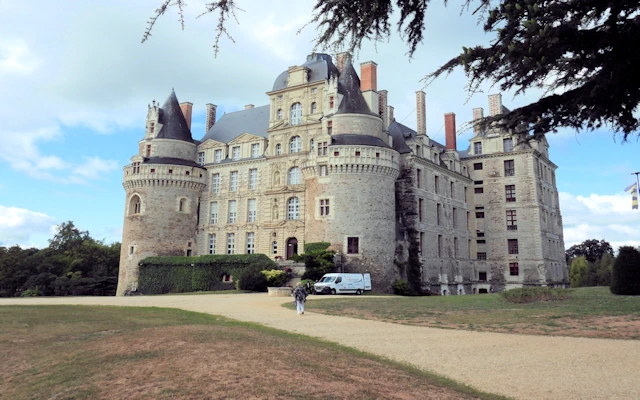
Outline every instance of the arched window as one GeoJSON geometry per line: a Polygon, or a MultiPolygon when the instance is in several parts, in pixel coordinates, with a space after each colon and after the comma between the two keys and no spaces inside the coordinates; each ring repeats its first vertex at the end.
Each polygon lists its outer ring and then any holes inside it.
{"type": "Polygon", "coordinates": [[[187,199],[185,198],[181,198],[179,201],[179,212],[186,212],[187,210],[187,199]]]}
{"type": "Polygon", "coordinates": [[[276,143],[275,150],[275,155],[281,155],[282,149],[282,147],[280,143],[278,143],[277,145],[276,143]]]}
{"type": "Polygon", "coordinates": [[[288,175],[288,184],[291,185],[296,185],[301,183],[301,175],[300,168],[296,167],[294,167],[289,170],[288,175]]]}
{"type": "Polygon", "coordinates": [[[312,102],[311,104],[311,108],[310,113],[313,114],[317,112],[317,104],[316,102],[312,102]]]}
{"type": "Polygon", "coordinates": [[[295,136],[291,138],[290,143],[290,153],[296,153],[301,151],[302,150],[302,146],[301,139],[299,136],[295,136]]]}
{"type": "Polygon", "coordinates": [[[139,196],[135,195],[131,197],[129,205],[129,215],[140,214],[141,212],[141,200],[139,196]]]}
{"type": "Polygon", "coordinates": [[[282,120],[283,116],[282,109],[278,109],[276,113],[276,119],[278,120],[282,120]]]}
{"type": "Polygon", "coordinates": [[[290,125],[298,125],[302,123],[302,107],[301,103],[295,103],[291,106],[290,115],[290,125]]]}
{"type": "Polygon", "coordinates": [[[299,200],[297,197],[293,197],[288,200],[288,210],[287,219],[292,220],[298,220],[300,215],[300,207],[299,200]]]}

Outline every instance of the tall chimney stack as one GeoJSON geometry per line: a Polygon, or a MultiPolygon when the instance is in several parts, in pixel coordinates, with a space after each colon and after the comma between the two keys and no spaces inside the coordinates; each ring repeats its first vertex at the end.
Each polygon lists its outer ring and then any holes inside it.
{"type": "Polygon", "coordinates": [[[489,102],[489,114],[490,116],[494,116],[500,114],[502,114],[502,103],[501,94],[494,94],[488,96],[489,102]]]}
{"type": "Polygon", "coordinates": [[[193,104],[189,102],[182,102],[184,103],[180,103],[180,107],[183,114],[187,123],[187,127],[190,132],[192,117],[192,110],[193,104]]]}
{"type": "Polygon", "coordinates": [[[445,131],[446,149],[447,151],[452,150],[457,150],[456,137],[456,128],[455,113],[444,113],[445,123],[445,131]]]}
{"type": "Polygon", "coordinates": [[[210,103],[206,104],[206,117],[205,134],[209,131],[214,124],[215,124],[216,116],[217,105],[216,105],[210,103]]]}
{"type": "Polygon", "coordinates": [[[394,107],[390,105],[387,106],[387,111],[389,124],[391,124],[394,120],[394,107]]]}
{"type": "Polygon", "coordinates": [[[484,117],[483,107],[479,107],[477,108],[473,108],[473,112],[474,130],[474,134],[477,135],[481,133],[480,127],[478,126],[476,122],[484,117]]]}
{"type": "Polygon", "coordinates": [[[426,113],[425,92],[421,90],[416,92],[417,128],[417,135],[426,135],[426,113]]]}
{"type": "Polygon", "coordinates": [[[364,92],[369,90],[376,91],[377,89],[377,64],[372,61],[368,61],[360,64],[361,68],[361,91],[364,92]]]}
{"type": "Polygon", "coordinates": [[[388,103],[388,90],[380,90],[378,93],[378,105],[379,103],[378,113],[382,119],[384,128],[387,130],[390,122],[388,116],[388,109],[387,111],[388,103]]]}

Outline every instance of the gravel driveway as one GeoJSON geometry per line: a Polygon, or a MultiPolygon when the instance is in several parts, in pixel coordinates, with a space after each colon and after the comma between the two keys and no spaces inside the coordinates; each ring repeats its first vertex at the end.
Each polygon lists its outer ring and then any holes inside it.
{"type": "Polygon", "coordinates": [[[640,399],[640,341],[516,335],[418,327],[324,315],[308,312],[298,317],[295,312],[281,307],[281,303],[293,301],[289,298],[269,297],[265,294],[216,294],[210,295],[38,298],[0,299],[0,306],[11,305],[59,304],[169,307],[220,315],[238,320],[252,322],[288,331],[316,337],[413,365],[464,383],[484,391],[521,399],[640,399]]]}

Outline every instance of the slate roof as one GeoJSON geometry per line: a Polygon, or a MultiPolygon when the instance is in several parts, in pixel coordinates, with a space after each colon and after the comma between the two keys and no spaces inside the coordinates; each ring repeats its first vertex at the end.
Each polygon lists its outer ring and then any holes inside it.
{"type": "MultiPolygon", "coordinates": [[[[308,82],[316,82],[328,79],[333,75],[339,75],[339,72],[337,68],[333,63],[330,55],[322,53],[313,53],[307,56],[307,61],[302,66],[309,68],[310,72],[308,82]]],[[[283,71],[276,79],[273,86],[273,91],[283,89],[287,87],[288,71],[283,71]]]]}
{"type": "Polygon", "coordinates": [[[391,147],[381,139],[377,137],[370,136],[357,134],[339,134],[337,135],[332,135],[332,139],[331,145],[362,145],[382,147],[387,148],[391,147]]]}
{"type": "Polygon", "coordinates": [[[375,115],[371,111],[362,94],[360,87],[360,80],[350,60],[348,58],[345,63],[338,82],[338,93],[342,94],[343,96],[336,114],[346,114],[344,113],[360,114],[375,115]]]}
{"type": "Polygon", "coordinates": [[[173,90],[159,111],[159,115],[158,122],[163,125],[156,137],[159,138],[179,140],[194,143],[185,118],[183,114],[174,91],[173,90]]]}
{"type": "Polygon", "coordinates": [[[270,105],[266,105],[224,114],[209,130],[201,140],[203,142],[209,139],[215,140],[223,143],[227,143],[244,133],[248,133],[266,138],[269,124],[270,105]]]}

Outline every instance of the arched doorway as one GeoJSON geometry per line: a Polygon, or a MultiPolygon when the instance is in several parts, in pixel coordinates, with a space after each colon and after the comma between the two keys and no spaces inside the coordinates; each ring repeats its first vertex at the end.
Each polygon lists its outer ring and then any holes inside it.
{"type": "Polygon", "coordinates": [[[288,238],[286,244],[286,259],[291,259],[291,258],[294,254],[298,254],[298,242],[296,238],[288,238]]]}

